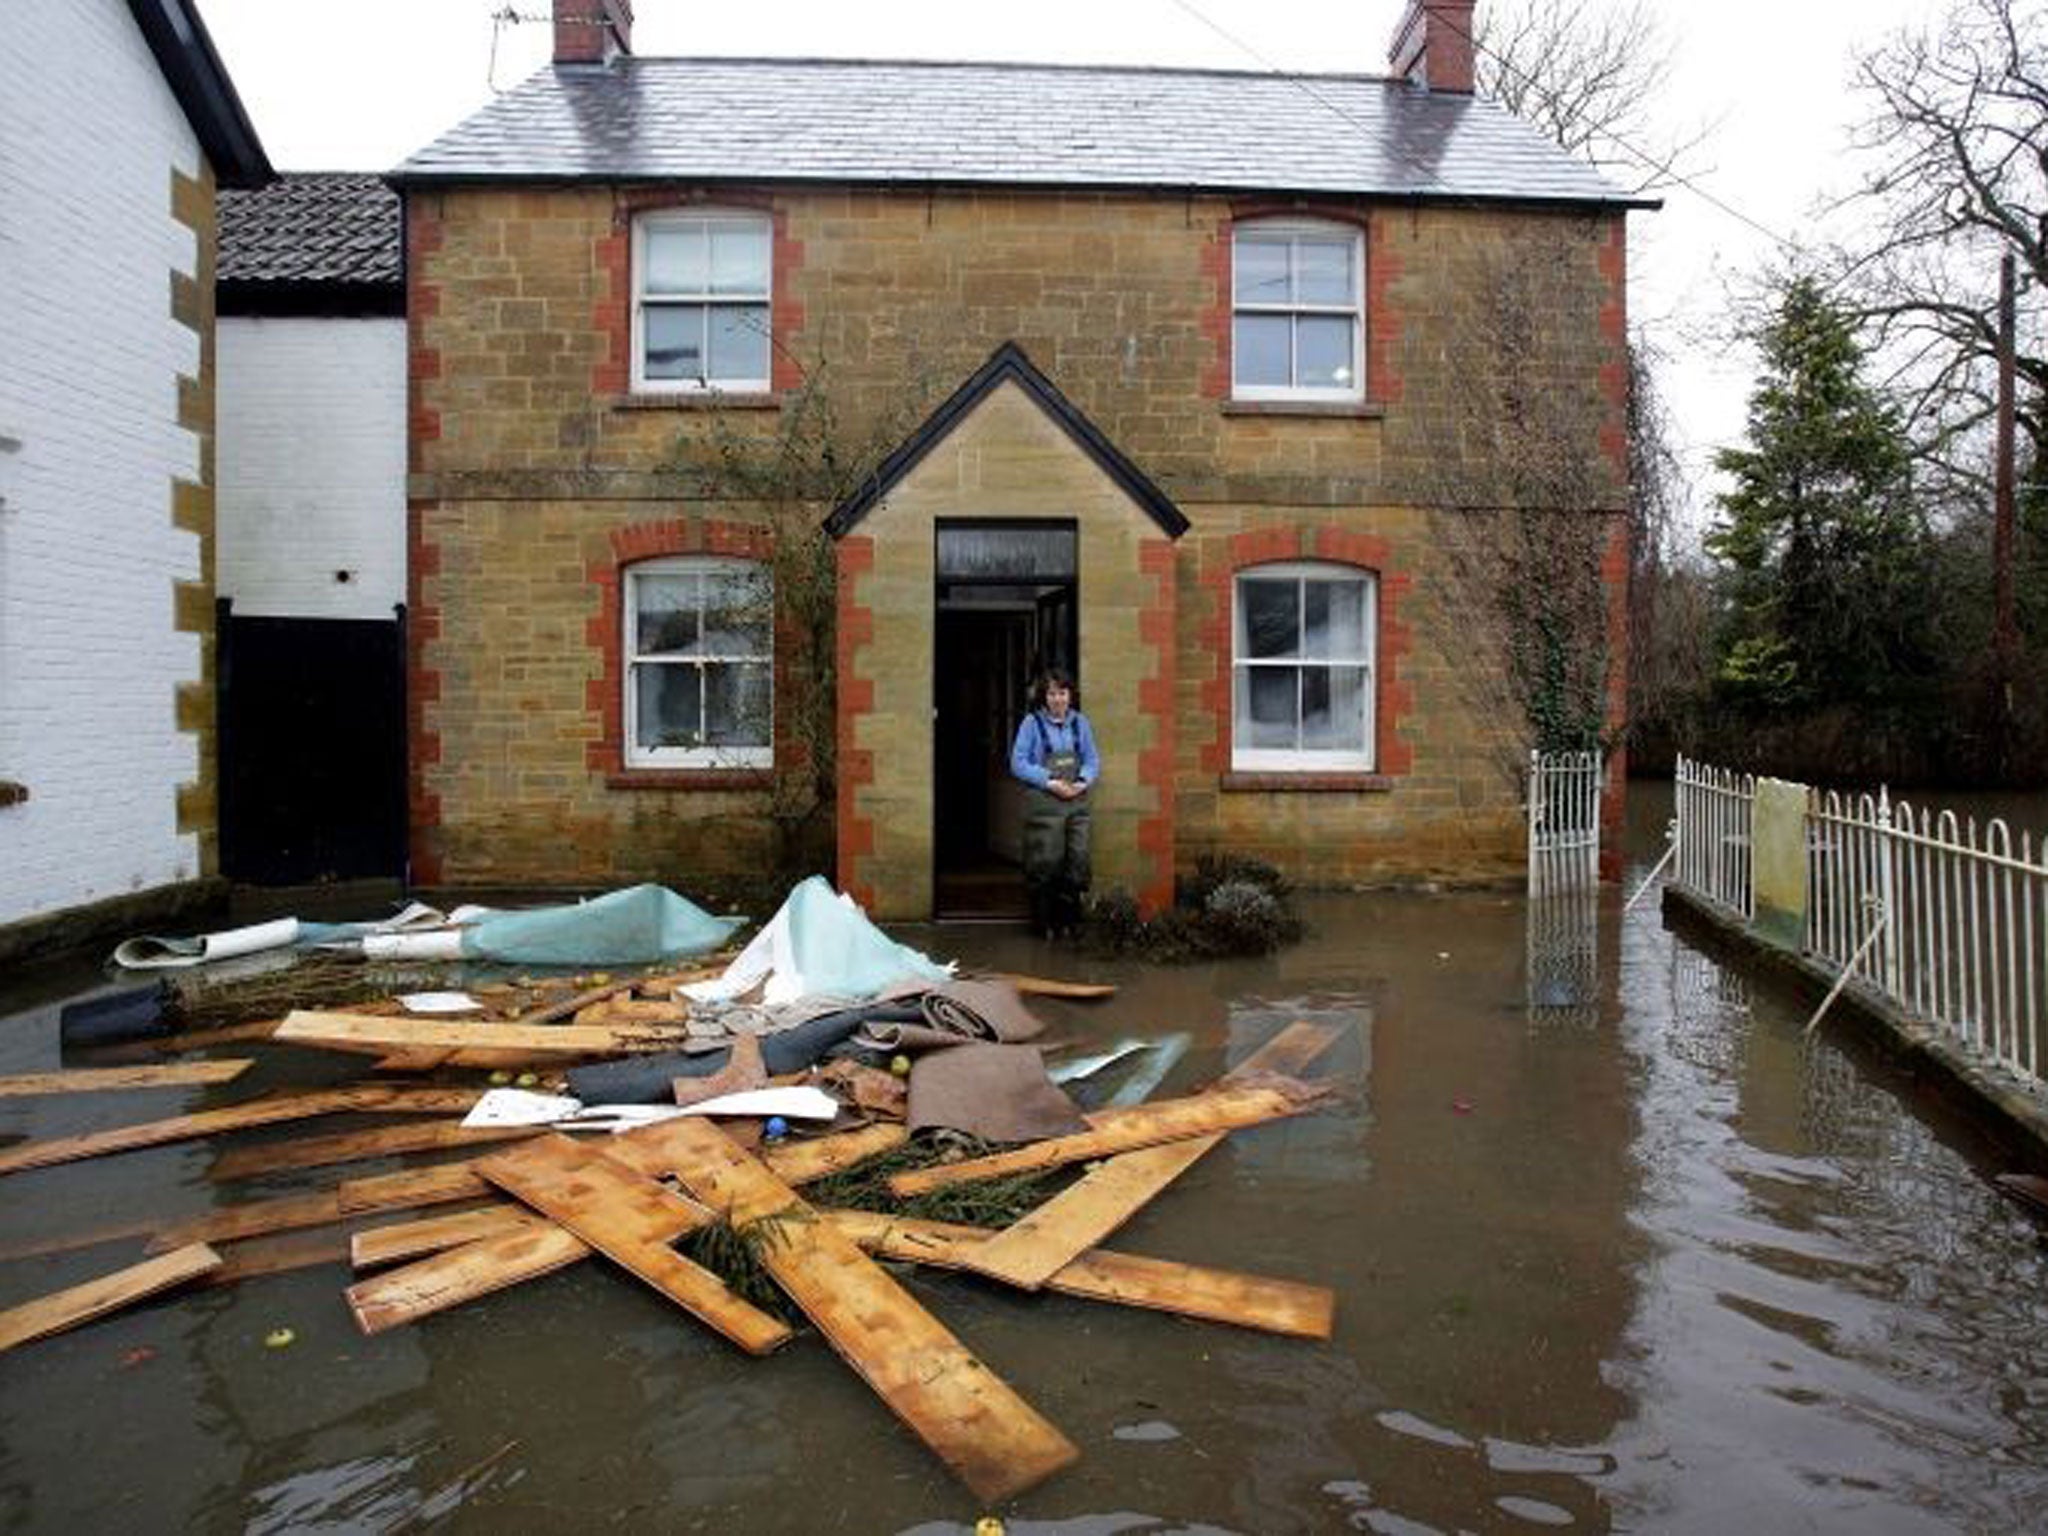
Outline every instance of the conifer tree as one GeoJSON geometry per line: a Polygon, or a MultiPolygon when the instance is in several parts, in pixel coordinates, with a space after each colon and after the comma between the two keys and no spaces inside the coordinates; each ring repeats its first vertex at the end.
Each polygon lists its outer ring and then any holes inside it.
{"type": "Polygon", "coordinates": [[[1928,678],[1933,647],[1925,533],[1913,499],[1909,451],[1897,419],[1861,376],[1863,353],[1852,322],[1810,276],[1789,278],[1775,310],[1757,336],[1763,368],[1749,402],[1746,446],[1721,450],[1715,462],[1734,485],[1719,497],[1720,517],[1705,544],[1725,569],[1727,603],[1719,650],[1719,682],[1735,697],[1751,704],[1789,708],[1902,703],[1928,678]]]}

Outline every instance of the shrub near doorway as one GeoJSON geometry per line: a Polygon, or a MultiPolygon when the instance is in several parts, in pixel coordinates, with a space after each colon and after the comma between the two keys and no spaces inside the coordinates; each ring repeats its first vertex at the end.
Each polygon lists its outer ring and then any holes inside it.
{"type": "Polygon", "coordinates": [[[1141,916],[1133,896],[1120,889],[1107,892],[1091,901],[1080,941],[1088,952],[1112,956],[1133,956],[1165,964],[1268,954],[1302,939],[1306,927],[1291,907],[1289,884],[1275,867],[1257,859],[1225,854],[1201,856],[1195,874],[1179,888],[1175,907],[1149,920],[1141,916]]]}

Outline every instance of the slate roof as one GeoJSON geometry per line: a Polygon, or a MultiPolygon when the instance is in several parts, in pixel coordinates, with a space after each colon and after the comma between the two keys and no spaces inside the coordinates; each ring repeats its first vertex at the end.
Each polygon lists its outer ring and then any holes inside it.
{"type": "Polygon", "coordinates": [[[400,181],[689,179],[1291,192],[1643,206],[1655,203],[1623,192],[1502,108],[1470,96],[1435,92],[1383,77],[1003,64],[624,57],[608,65],[545,68],[405,161],[392,175],[400,181]]]}
{"type": "Polygon", "coordinates": [[[401,201],[378,174],[353,172],[291,172],[260,189],[219,193],[218,278],[221,308],[227,312],[402,312],[404,267],[401,201]]]}

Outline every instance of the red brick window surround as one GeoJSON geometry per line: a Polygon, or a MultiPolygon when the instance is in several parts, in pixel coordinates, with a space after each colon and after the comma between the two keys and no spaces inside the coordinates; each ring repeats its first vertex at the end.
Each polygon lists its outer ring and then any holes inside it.
{"type": "Polygon", "coordinates": [[[792,342],[803,321],[803,308],[793,296],[793,278],[803,261],[803,246],[788,234],[786,213],[767,195],[733,190],[718,195],[658,188],[617,193],[611,229],[593,252],[600,277],[594,321],[607,342],[593,371],[593,392],[626,407],[766,404],[802,380],[792,342]],[[649,315],[654,315],[654,342],[668,357],[648,367],[649,315]]]}
{"type": "Polygon", "coordinates": [[[608,554],[586,568],[598,599],[585,635],[602,664],[587,686],[586,705],[599,727],[586,752],[587,765],[616,789],[764,788],[772,781],[775,755],[787,746],[773,730],[772,720],[781,716],[781,675],[772,658],[783,650],[786,637],[778,614],[765,645],[755,617],[729,623],[719,617],[720,573],[752,573],[755,590],[772,594],[772,539],[767,529],[712,519],[674,519],[621,527],[610,534],[608,554]],[[681,706],[687,719],[736,714],[742,736],[767,740],[722,747],[680,742],[647,750],[647,732],[638,748],[632,740],[636,698],[647,698],[649,708],[676,710],[675,697],[687,692],[700,708],[681,706]],[[641,607],[676,610],[649,627],[627,611],[638,577],[663,583],[644,592],[641,607]],[[768,718],[732,703],[741,687],[768,718]],[[645,682],[633,675],[635,648],[645,657],[638,670],[654,672],[645,682]],[[766,704],[759,681],[764,664],[768,672],[766,704]],[[752,628],[752,638],[742,641],[735,632],[752,628]],[[629,622],[648,633],[629,636],[629,622]],[[709,589],[693,577],[712,576],[709,589]]]}
{"type": "Polygon", "coordinates": [[[1290,207],[1253,206],[1235,208],[1231,221],[1221,227],[1208,255],[1216,298],[1207,324],[1216,348],[1216,365],[1205,381],[1205,392],[1234,411],[1374,415],[1371,407],[1367,227],[1356,214],[1290,207]]]}
{"type": "MultiPolygon", "coordinates": [[[[1204,558],[1201,584],[1210,603],[1203,647],[1215,663],[1200,692],[1215,724],[1213,740],[1201,750],[1200,761],[1225,790],[1385,791],[1413,767],[1412,750],[1400,731],[1414,702],[1404,674],[1414,637],[1406,616],[1413,578],[1395,568],[1385,539],[1340,528],[1283,526],[1241,533],[1222,541],[1204,558]],[[1362,578],[1370,607],[1365,649],[1370,672],[1364,706],[1368,721],[1365,751],[1347,758],[1310,751],[1293,760],[1263,756],[1261,747],[1237,741],[1240,627],[1240,578],[1289,573],[1362,578]]],[[[1287,659],[1275,655],[1267,669],[1284,675],[1287,659]]],[[[1284,629],[1283,615],[1275,613],[1270,620],[1284,629]]],[[[1266,595],[1278,599],[1282,582],[1266,595]]],[[[1327,628],[1328,610],[1319,618],[1327,628]]]]}

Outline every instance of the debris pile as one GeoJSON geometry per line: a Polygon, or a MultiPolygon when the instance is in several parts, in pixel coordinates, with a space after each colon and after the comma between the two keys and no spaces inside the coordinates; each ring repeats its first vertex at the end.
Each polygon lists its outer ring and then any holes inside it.
{"type": "MultiPolygon", "coordinates": [[[[730,936],[729,924],[643,934],[665,956],[694,951],[699,963],[618,977],[606,972],[398,995],[153,1039],[151,1049],[178,1053],[228,1044],[355,1056],[368,1073],[338,1086],[266,1095],[164,1119],[0,1148],[0,1174],[260,1126],[370,1112],[406,1120],[223,1147],[211,1172],[224,1181],[399,1155],[456,1152],[458,1158],[222,1207],[167,1226],[85,1234],[67,1246],[144,1238],[143,1261],[0,1314],[1,1350],[184,1284],[210,1285],[312,1264],[346,1262],[359,1276],[342,1294],[363,1332],[373,1335],[587,1259],[623,1270],[750,1355],[775,1352],[807,1321],[979,1499],[1012,1498],[1076,1459],[1076,1447],[875,1261],[952,1269],[1027,1292],[1048,1291],[1311,1339],[1329,1336],[1335,1297],[1323,1287],[1123,1253],[1097,1246],[1233,1130],[1318,1109],[1332,1090],[1299,1079],[1333,1041],[1329,1029],[1294,1023],[1217,1083],[1185,1096],[1151,1100],[1187,1039],[1125,1040],[1086,1058],[1047,1045],[1028,996],[1099,996],[1113,989],[1019,977],[963,977],[890,939],[821,881],[806,881],[742,950],[703,954],[730,936]],[[1085,1112],[1065,1088],[1123,1063],[1122,1090],[1085,1112]]],[[[253,1056],[0,1078],[0,1095],[228,1083],[253,1056]]],[[[543,922],[498,922],[496,931],[555,945],[543,922]]]]}

